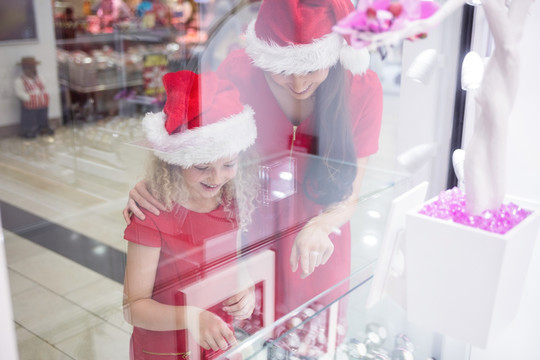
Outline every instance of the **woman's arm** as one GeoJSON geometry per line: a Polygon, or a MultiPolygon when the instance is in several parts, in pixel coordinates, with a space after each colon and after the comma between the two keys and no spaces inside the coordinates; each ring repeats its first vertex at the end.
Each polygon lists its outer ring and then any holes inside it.
{"type": "Polygon", "coordinates": [[[141,220],[145,220],[145,214],[139,209],[141,207],[156,215],[159,215],[160,211],[166,211],[165,206],[148,191],[146,181],[140,180],[129,192],[129,196],[127,204],[123,211],[123,216],[125,221],[128,225],[132,222],[130,218],[132,214],[141,220]]]}
{"type": "Polygon", "coordinates": [[[291,253],[290,262],[293,273],[297,270],[299,264],[302,271],[302,277],[304,278],[310,275],[314,271],[317,266],[325,264],[333,253],[334,246],[329,237],[330,233],[336,231],[351,218],[356,209],[360,192],[361,185],[368,159],[368,157],[357,159],[357,174],[353,184],[353,192],[347,199],[337,204],[330,207],[321,214],[311,219],[303,228],[296,237],[291,253]]]}
{"type": "Polygon", "coordinates": [[[175,306],[162,304],[152,299],[152,295],[156,273],[160,255],[160,248],[149,247],[129,242],[128,246],[126,270],[124,284],[124,314],[126,321],[134,326],[150,330],[160,331],[188,329],[202,347],[206,349],[219,350],[226,350],[229,344],[235,344],[236,340],[232,332],[223,320],[213,313],[191,306],[175,306]],[[192,324],[198,324],[198,329],[193,327],[192,324]]]}

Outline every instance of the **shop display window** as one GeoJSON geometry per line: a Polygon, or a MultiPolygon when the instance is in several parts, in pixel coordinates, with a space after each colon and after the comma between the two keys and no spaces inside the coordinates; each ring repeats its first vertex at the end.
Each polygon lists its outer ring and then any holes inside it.
{"type": "Polygon", "coordinates": [[[456,70],[452,63],[424,88],[415,88],[404,70],[421,47],[436,46],[442,51],[457,52],[457,35],[447,42],[437,33],[413,50],[405,45],[358,54],[350,64],[339,53],[350,45],[331,30],[332,18],[311,10],[319,6],[333,14],[333,2],[303,2],[279,0],[68,0],[43,3],[35,1],[37,47],[7,47],[15,59],[9,71],[0,74],[11,81],[23,73],[23,62],[32,62],[47,91],[46,123],[20,132],[23,102],[5,87],[0,94],[10,99],[8,120],[0,133],[0,202],[19,360],[42,358],[99,359],[237,359],[467,359],[470,346],[409,323],[405,310],[388,298],[366,307],[392,201],[424,177],[433,177],[431,193],[443,187],[449,148],[438,136],[452,126],[452,118],[441,116],[435,125],[432,113],[447,113],[448,104],[426,108],[425,114],[417,115],[419,93],[428,104],[451,93],[456,70]],[[222,332],[235,337],[219,350],[207,340],[205,321],[223,323],[222,332]],[[160,215],[153,215],[141,197],[133,197],[143,186],[164,205],[160,215]],[[296,17],[297,26],[286,26],[289,16],[298,12],[282,9],[299,5],[309,16],[296,17]],[[233,298],[250,308],[248,316],[230,314],[233,298]],[[152,277],[133,254],[139,251],[156,266],[152,277]],[[126,279],[128,274],[155,281],[150,289],[126,279]],[[303,32],[309,30],[324,40],[321,52],[303,32]],[[141,299],[159,310],[156,315],[138,312],[141,299]],[[308,46],[308,53],[273,50],[293,44],[292,48],[308,46]],[[136,219],[138,212],[125,204],[137,205],[147,219],[136,219]],[[170,315],[160,312],[169,305],[170,315]],[[405,124],[412,116],[417,123],[405,124]]]}

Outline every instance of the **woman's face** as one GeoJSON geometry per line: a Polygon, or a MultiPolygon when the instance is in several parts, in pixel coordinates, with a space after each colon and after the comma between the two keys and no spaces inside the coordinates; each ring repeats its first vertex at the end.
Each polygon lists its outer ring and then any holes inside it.
{"type": "Polygon", "coordinates": [[[236,176],[238,167],[238,155],[228,158],[224,158],[212,163],[195,165],[187,169],[183,169],[182,173],[189,192],[191,199],[210,199],[218,195],[225,184],[236,176]]]}
{"type": "Polygon", "coordinates": [[[281,92],[297,100],[305,100],[311,97],[322,82],[328,77],[329,69],[325,69],[317,70],[304,75],[298,75],[294,74],[290,75],[284,75],[273,73],[267,73],[266,77],[270,84],[270,86],[274,85],[278,85],[281,92]]]}

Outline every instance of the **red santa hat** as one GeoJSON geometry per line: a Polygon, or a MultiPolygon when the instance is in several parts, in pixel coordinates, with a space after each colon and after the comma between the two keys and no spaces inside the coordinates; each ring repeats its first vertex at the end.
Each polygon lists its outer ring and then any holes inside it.
{"type": "Polygon", "coordinates": [[[343,67],[349,70],[354,74],[363,74],[369,66],[370,55],[367,49],[353,49],[342,36],[332,31],[334,25],[354,10],[351,0],[264,0],[261,5],[257,18],[248,27],[246,34],[246,52],[252,58],[254,65],[262,69],[273,73],[294,74],[305,74],[309,72],[331,67],[340,61],[343,67]]]}
{"type": "Polygon", "coordinates": [[[199,75],[189,71],[180,71],[164,75],[163,80],[167,98],[163,111],[156,113],[147,113],[143,120],[143,129],[157,157],[169,163],[187,168],[197,164],[210,163],[226,157],[233,156],[250,147],[255,141],[257,134],[254,117],[254,112],[250,106],[245,106],[240,102],[238,90],[229,81],[218,78],[215,74],[210,72],[199,75]]]}

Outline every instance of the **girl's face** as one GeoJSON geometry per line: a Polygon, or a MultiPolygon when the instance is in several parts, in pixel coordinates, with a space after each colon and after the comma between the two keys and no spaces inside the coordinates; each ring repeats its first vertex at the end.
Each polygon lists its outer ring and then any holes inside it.
{"type": "Polygon", "coordinates": [[[215,162],[206,164],[195,165],[187,169],[183,169],[182,173],[192,200],[199,199],[210,199],[218,195],[225,184],[236,176],[238,167],[238,157],[236,154],[235,156],[221,159],[215,162]]]}
{"type": "Polygon", "coordinates": [[[305,100],[311,97],[322,82],[328,77],[329,69],[325,68],[320,70],[314,71],[304,75],[298,75],[294,74],[290,75],[284,75],[273,73],[265,73],[270,86],[279,86],[279,90],[285,94],[297,100],[305,100]]]}

